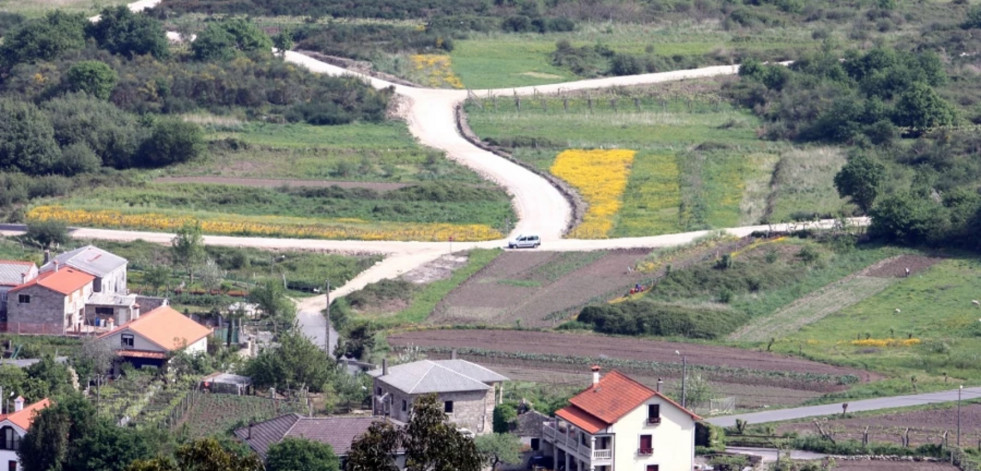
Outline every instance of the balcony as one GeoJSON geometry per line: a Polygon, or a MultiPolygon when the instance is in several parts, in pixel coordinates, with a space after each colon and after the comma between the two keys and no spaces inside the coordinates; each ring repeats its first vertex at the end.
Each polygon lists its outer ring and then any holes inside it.
{"type": "Polygon", "coordinates": [[[659,424],[661,423],[661,419],[658,415],[657,417],[648,417],[647,420],[647,424],[654,425],[659,424]]]}
{"type": "Polygon", "coordinates": [[[653,453],[653,449],[651,448],[639,448],[637,454],[646,456],[654,454],[653,453]]]}
{"type": "Polygon", "coordinates": [[[546,422],[543,427],[543,435],[545,440],[554,444],[560,447],[565,451],[576,456],[580,459],[595,464],[606,464],[597,462],[611,461],[613,457],[613,449],[591,449],[589,445],[581,443],[578,439],[578,431],[570,427],[558,427],[553,423],[546,422]]]}

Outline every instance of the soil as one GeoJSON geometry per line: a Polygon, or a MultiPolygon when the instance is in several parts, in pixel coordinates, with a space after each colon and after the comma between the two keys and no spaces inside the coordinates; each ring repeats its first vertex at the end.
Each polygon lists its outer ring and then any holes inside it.
{"type": "Polygon", "coordinates": [[[960,469],[950,464],[936,462],[923,462],[876,460],[844,460],[838,459],[834,468],[835,471],[956,471],[960,469]]]}
{"type": "Polygon", "coordinates": [[[906,270],[909,269],[909,275],[914,275],[940,262],[942,258],[910,254],[890,258],[872,266],[863,271],[860,275],[875,277],[903,277],[907,276],[906,270]]]}
{"type": "Polygon", "coordinates": [[[399,183],[375,182],[364,182],[317,180],[283,179],[267,179],[212,176],[189,176],[185,177],[163,177],[155,179],[154,183],[170,184],[177,183],[196,183],[232,185],[267,188],[288,187],[308,187],[325,188],[335,186],[343,188],[365,188],[380,192],[387,192],[407,186],[407,184],[399,183]]]}
{"type": "MultiPolygon", "coordinates": [[[[847,416],[843,418],[830,418],[823,428],[835,431],[835,438],[862,440],[865,428],[869,426],[869,440],[875,442],[901,444],[907,428],[911,429],[909,433],[910,446],[914,447],[925,444],[938,444],[942,442],[944,432],[948,432],[948,442],[953,445],[956,441],[957,407],[938,408],[884,414],[847,416]]],[[[981,441],[981,404],[966,404],[961,407],[961,434],[962,445],[975,446],[981,441]]],[[[802,434],[818,434],[816,426],[810,421],[781,424],[777,428],[777,434],[794,431],[802,434]]]]}
{"type": "Polygon", "coordinates": [[[823,364],[807,360],[764,352],[717,346],[590,334],[511,330],[472,329],[447,329],[408,332],[393,334],[388,337],[388,343],[394,347],[411,345],[429,347],[468,348],[496,351],[634,360],[671,364],[682,362],[678,352],[683,352],[689,367],[732,368],[766,371],[787,371],[801,373],[836,375],[854,375],[865,381],[879,378],[866,371],[823,364]]]}

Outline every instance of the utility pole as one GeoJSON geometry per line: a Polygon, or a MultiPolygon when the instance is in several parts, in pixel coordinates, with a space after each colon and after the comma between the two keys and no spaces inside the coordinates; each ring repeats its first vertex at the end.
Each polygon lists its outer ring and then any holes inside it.
{"type": "Polygon", "coordinates": [[[957,446],[960,447],[961,443],[961,402],[963,387],[963,385],[960,385],[958,391],[957,414],[957,446]]]}
{"type": "Polygon", "coordinates": [[[326,316],[325,339],[325,350],[328,355],[331,355],[330,348],[330,319],[330,283],[328,278],[325,282],[325,292],[327,304],[326,309],[326,316]]]}

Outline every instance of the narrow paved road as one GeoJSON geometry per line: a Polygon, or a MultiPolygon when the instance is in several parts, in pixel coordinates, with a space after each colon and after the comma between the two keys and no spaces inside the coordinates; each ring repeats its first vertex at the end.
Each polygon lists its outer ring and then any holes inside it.
{"type": "MultiPolygon", "coordinates": [[[[750,424],[758,424],[838,414],[842,414],[842,402],[828,405],[809,406],[717,417],[706,419],[706,422],[719,426],[727,427],[735,425],[737,419],[745,420],[750,424]]],[[[938,392],[860,400],[848,402],[847,412],[855,412],[906,407],[936,403],[953,402],[958,400],[958,389],[938,392]]],[[[971,387],[960,390],[962,400],[972,400],[981,397],[981,387],[971,387]]]]}

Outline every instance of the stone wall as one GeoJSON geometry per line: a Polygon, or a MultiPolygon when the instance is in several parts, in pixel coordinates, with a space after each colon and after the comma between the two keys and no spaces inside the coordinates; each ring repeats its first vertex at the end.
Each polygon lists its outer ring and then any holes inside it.
{"type": "Polygon", "coordinates": [[[34,285],[9,293],[7,330],[12,333],[35,334],[50,334],[61,335],[65,334],[66,297],[38,285],[34,285]],[[19,302],[20,295],[30,296],[30,303],[24,303],[19,302]]]}
{"type": "MultiPolygon", "coordinates": [[[[492,433],[492,416],[495,404],[495,391],[493,387],[485,391],[478,391],[443,393],[438,395],[439,402],[444,404],[448,401],[453,401],[453,412],[447,414],[448,420],[461,428],[465,428],[478,435],[492,433]]],[[[409,421],[412,404],[419,395],[409,395],[397,389],[376,380],[374,384],[373,398],[374,403],[373,408],[375,415],[384,415],[384,409],[385,405],[391,405],[390,415],[393,419],[405,422],[409,421]],[[378,398],[387,393],[389,394],[382,405],[378,398]]]]}

